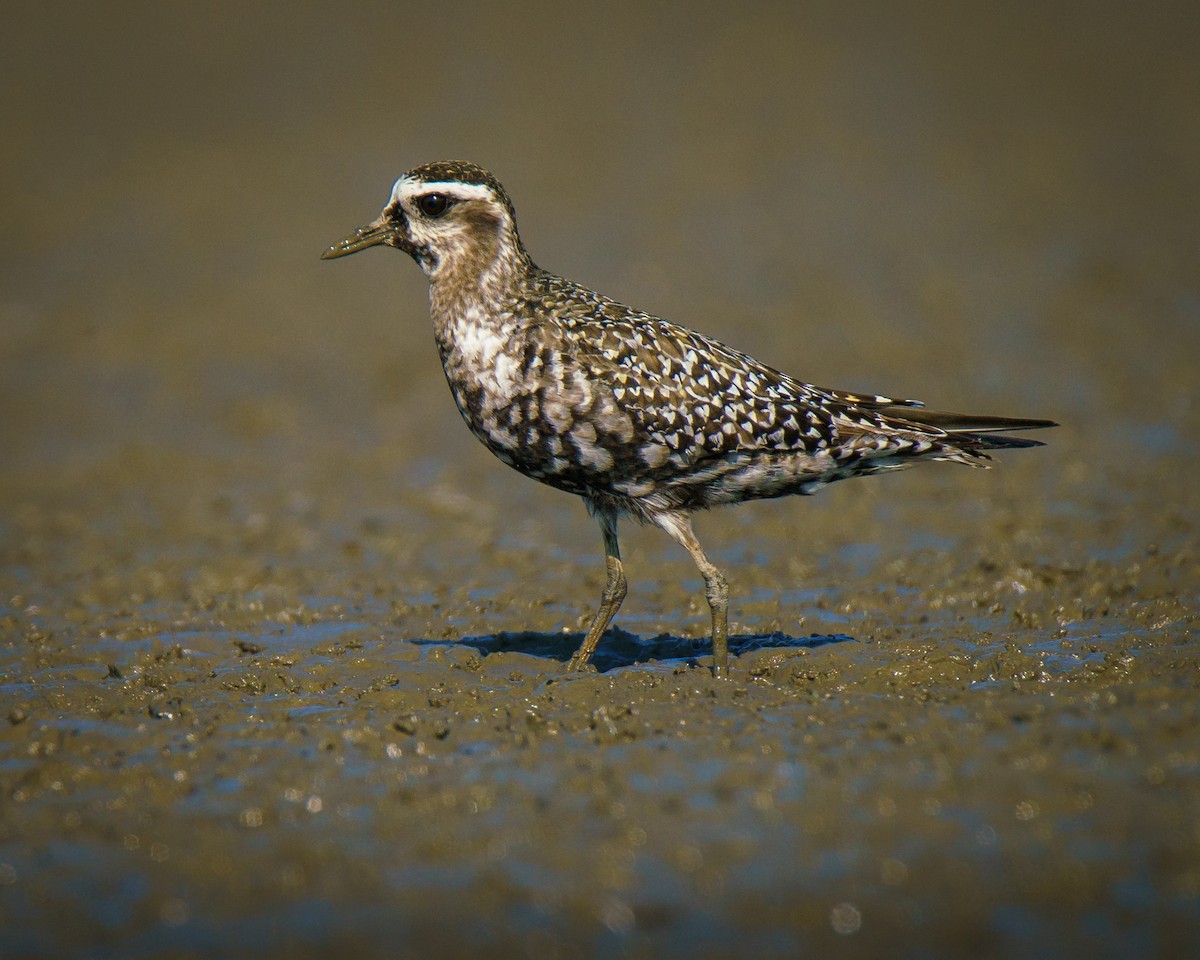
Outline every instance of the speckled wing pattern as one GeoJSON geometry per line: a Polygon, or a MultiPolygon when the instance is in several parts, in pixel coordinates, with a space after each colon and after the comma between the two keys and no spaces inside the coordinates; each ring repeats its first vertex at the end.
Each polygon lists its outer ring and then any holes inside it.
{"type": "Polygon", "coordinates": [[[696,508],[743,500],[810,492],[835,479],[901,467],[914,458],[940,458],[971,462],[985,456],[971,441],[956,437],[950,444],[944,429],[920,424],[919,402],[823,389],[801,382],[699,333],[619,304],[562,278],[543,273],[537,280],[538,294],[556,307],[544,313],[545,323],[559,327],[558,340],[570,363],[580,366],[588,382],[602,386],[634,423],[633,436],[602,438],[616,462],[587,485],[619,497],[649,498],[647,506],[696,508]]]}

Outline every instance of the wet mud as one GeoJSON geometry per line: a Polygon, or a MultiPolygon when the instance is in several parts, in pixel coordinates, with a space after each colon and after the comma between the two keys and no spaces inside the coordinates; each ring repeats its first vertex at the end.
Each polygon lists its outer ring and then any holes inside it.
{"type": "Polygon", "coordinates": [[[3,62],[16,100],[2,161],[19,190],[0,268],[4,457],[0,490],[0,957],[601,956],[1191,957],[1200,952],[1200,465],[1197,132],[1179,119],[1194,107],[1196,68],[1180,18],[1021,16],[928,5],[869,24],[834,10],[748,12],[739,23],[697,12],[685,39],[661,15],[630,7],[614,20],[446,16],[457,44],[444,62],[391,7],[178,21],[152,7],[95,31],[63,10],[16,26],[3,62]],[[1009,452],[987,471],[940,464],[699,517],[696,532],[731,584],[731,679],[712,679],[702,583],[689,558],[656,531],[622,527],[630,594],[588,673],[563,673],[604,587],[600,534],[576,500],[523,479],[489,457],[461,427],[437,365],[418,271],[397,254],[321,264],[323,246],[373,215],[400,169],[447,154],[491,165],[512,190],[530,253],[546,266],[718,336],[810,381],[925,398],[933,407],[1059,419],[1044,449],[1009,452]],[[409,101],[375,83],[402,49],[412,76],[437,80],[409,101]],[[592,48],[531,55],[563,32],[599,37],[592,48]],[[595,82],[561,91],[555,78],[570,65],[595,82]],[[41,56],[52,42],[70,76],[41,56]],[[547,104],[562,111],[547,143],[547,104]]]}

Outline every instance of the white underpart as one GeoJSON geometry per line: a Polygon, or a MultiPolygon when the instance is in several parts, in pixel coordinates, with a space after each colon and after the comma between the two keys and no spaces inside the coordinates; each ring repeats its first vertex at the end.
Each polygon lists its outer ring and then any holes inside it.
{"type": "Polygon", "coordinates": [[[488,323],[478,306],[472,305],[453,321],[452,339],[466,364],[479,371],[488,390],[493,392],[496,399],[505,403],[514,395],[520,373],[517,358],[505,350],[512,344],[513,325],[496,326],[488,323]]]}

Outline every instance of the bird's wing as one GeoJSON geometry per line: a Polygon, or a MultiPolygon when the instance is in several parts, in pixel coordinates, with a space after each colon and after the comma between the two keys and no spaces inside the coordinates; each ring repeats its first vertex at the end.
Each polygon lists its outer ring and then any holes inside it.
{"type": "Polygon", "coordinates": [[[1054,425],[1052,421],[969,416],[924,410],[921,401],[823,388],[796,379],[700,333],[607,299],[569,281],[551,278],[563,287],[554,299],[573,304],[569,311],[558,310],[554,322],[564,327],[561,342],[592,383],[606,384],[615,402],[635,422],[637,444],[650,443],[664,447],[663,472],[685,470],[703,460],[735,454],[805,454],[831,466],[850,461],[889,461],[922,456],[978,464],[988,449],[1038,445],[1036,441],[997,436],[995,431],[1022,430],[1054,425]]]}
{"type": "MultiPolygon", "coordinates": [[[[579,309],[555,319],[567,328],[575,361],[586,366],[589,379],[607,384],[618,404],[634,418],[642,438],[669,448],[674,459],[694,460],[743,451],[802,451],[813,455],[886,430],[887,417],[880,411],[920,407],[918,402],[821,388],[794,379],[773,368],[694,331],[594,295],[587,305],[575,294],[579,309]]],[[[945,433],[934,426],[926,432],[941,436],[945,433]]],[[[908,422],[909,431],[922,429],[908,422]]]]}

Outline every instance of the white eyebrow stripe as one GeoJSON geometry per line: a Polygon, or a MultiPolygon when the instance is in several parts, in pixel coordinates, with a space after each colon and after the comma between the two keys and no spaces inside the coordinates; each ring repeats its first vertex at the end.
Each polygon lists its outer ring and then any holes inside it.
{"type": "Polygon", "coordinates": [[[428,181],[401,176],[394,185],[391,196],[391,202],[399,202],[421,194],[438,193],[460,200],[485,199],[493,195],[491,188],[482,184],[469,184],[458,181],[428,181]]]}

